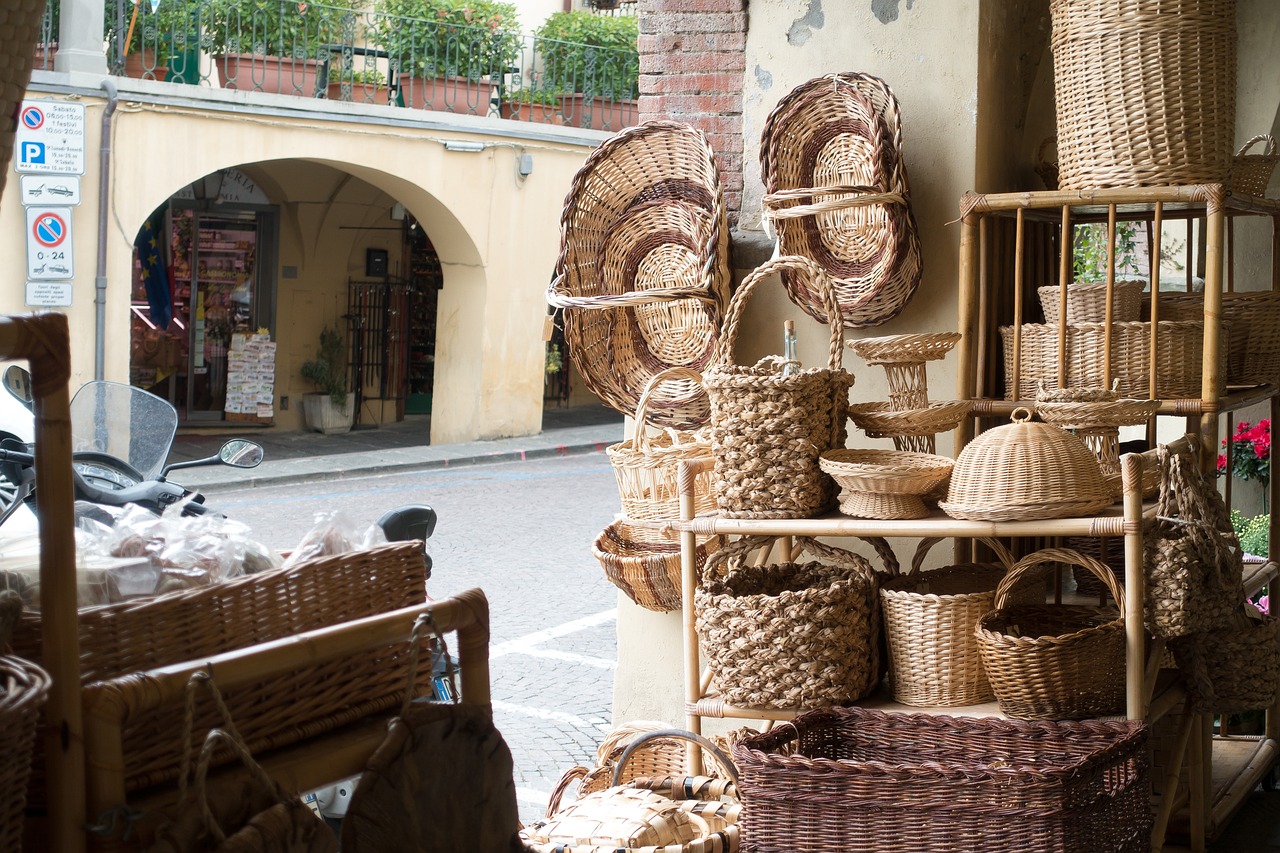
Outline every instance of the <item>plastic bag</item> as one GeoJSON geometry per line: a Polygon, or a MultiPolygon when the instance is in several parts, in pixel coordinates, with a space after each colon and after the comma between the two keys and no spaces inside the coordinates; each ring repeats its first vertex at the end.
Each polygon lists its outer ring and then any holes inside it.
{"type": "Polygon", "coordinates": [[[372,548],[387,543],[386,535],[376,523],[359,524],[340,511],[317,513],[314,526],[303,537],[284,562],[284,567],[288,568],[310,559],[372,548]]]}

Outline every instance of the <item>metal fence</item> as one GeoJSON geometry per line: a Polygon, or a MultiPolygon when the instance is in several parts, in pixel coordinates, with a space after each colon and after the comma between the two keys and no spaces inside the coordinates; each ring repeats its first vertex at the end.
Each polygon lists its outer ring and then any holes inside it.
{"type": "MultiPolygon", "coordinates": [[[[293,0],[163,0],[154,8],[145,0],[105,0],[104,43],[111,74],[183,84],[485,116],[614,131],[637,123],[638,57],[636,50],[596,46],[523,34],[494,17],[484,20],[456,20],[459,12],[440,12],[435,20],[293,0]]],[[[35,67],[53,70],[60,4],[51,0],[47,9],[35,67]]]]}

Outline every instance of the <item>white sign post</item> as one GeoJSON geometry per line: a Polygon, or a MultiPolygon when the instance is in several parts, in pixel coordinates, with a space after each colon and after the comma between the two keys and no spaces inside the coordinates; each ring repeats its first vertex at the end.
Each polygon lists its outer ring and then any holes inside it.
{"type": "Polygon", "coordinates": [[[86,108],[84,104],[58,101],[24,101],[19,112],[15,142],[16,148],[14,162],[16,172],[68,175],[83,175],[85,171],[85,124],[86,108]]]}
{"type": "Polygon", "coordinates": [[[72,217],[72,208],[50,208],[26,207],[27,256],[28,266],[27,278],[32,281],[71,280],[74,275],[71,229],[72,217]]]}

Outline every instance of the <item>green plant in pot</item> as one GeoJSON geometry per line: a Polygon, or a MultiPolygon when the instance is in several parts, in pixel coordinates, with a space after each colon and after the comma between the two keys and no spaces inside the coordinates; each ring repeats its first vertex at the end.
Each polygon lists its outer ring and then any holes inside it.
{"type": "Polygon", "coordinates": [[[355,27],[354,0],[330,0],[326,3],[299,2],[280,0],[207,0],[203,6],[202,45],[214,58],[224,88],[255,89],[274,93],[315,96],[318,83],[320,64],[331,57],[330,45],[350,44],[355,27]]]}
{"type": "Polygon", "coordinates": [[[520,58],[521,44],[516,5],[492,0],[379,0],[370,32],[370,38],[388,52],[393,68],[400,73],[422,78],[459,77],[482,82],[499,79],[520,58]]]}
{"type": "Polygon", "coordinates": [[[316,358],[304,362],[301,367],[302,376],[316,388],[318,392],[304,396],[304,414],[309,428],[327,434],[347,432],[351,428],[354,412],[354,397],[348,392],[347,369],[347,354],[345,342],[337,330],[327,326],[321,331],[316,358]]]}
{"type": "Polygon", "coordinates": [[[599,97],[616,101],[638,98],[639,55],[638,48],[638,22],[634,16],[615,17],[598,15],[584,11],[554,12],[536,32],[535,50],[542,62],[542,71],[539,88],[553,91],[581,93],[588,97],[599,97]]]}

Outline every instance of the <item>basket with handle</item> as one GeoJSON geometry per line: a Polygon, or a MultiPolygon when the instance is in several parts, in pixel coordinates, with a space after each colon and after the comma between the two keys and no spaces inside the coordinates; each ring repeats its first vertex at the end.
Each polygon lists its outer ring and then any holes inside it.
{"type": "Polygon", "coordinates": [[[714,459],[713,486],[721,516],[739,518],[806,518],[831,507],[835,494],[834,482],[819,468],[818,459],[823,451],[845,445],[848,390],[854,377],[841,368],[843,329],[826,273],[810,259],[786,255],[763,264],[746,277],[732,298],[712,365],[704,373],[704,383],[710,399],[712,444],[714,459]],[[784,269],[810,280],[816,291],[824,295],[831,319],[827,367],[804,369],[770,356],[749,367],[735,365],[733,351],[747,298],[765,278],[784,269]]]}
{"type": "Polygon", "coordinates": [[[1042,549],[1018,561],[997,587],[993,611],[982,617],[975,630],[984,668],[1002,711],[1013,718],[1046,720],[1077,719],[1115,714],[1123,708],[1126,658],[1124,623],[1125,592],[1105,565],[1081,554],[1064,549],[1042,549]],[[1071,605],[1009,605],[1010,591],[1033,571],[1062,564],[1087,568],[1106,585],[1118,609],[1071,605]]]}
{"type": "Polygon", "coordinates": [[[1268,708],[1274,703],[1280,684],[1280,620],[1268,614],[1247,614],[1240,612],[1224,627],[1172,639],[1169,644],[1179,668],[1184,675],[1192,712],[1225,714],[1268,708]]]}
{"type": "Polygon", "coordinates": [[[1260,197],[1264,198],[1278,159],[1276,143],[1274,137],[1269,134],[1260,134],[1251,138],[1241,146],[1234,156],[1230,180],[1230,185],[1232,192],[1260,197]],[[1246,153],[1258,143],[1266,143],[1261,153],[1246,153]]]}
{"type": "Polygon", "coordinates": [[[30,774],[40,714],[51,685],[49,675],[35,664],[17,657],[3,656],[0,660],[0,754],[5,756],[0,773],[0,781],[6,793],[0,812],[0,850],[20,850],[22,845],[24,812],[28,779],[30,774]]]}
{"type": "MultiPolygon", "coordinates": [[[[600,563],[607,578],[635,603],[654,612],[669,612],[681,609],[682,602],[681,585],[682,572],[680,546],[674,539],[657,539],[655,533],[618,520],[609,525],[593,540],[592,553],[600,563]]],[[[695,564],[699,569],[704,565],[709,554],[714,553],[720,545],[720,537],[708,537],[699,542],[695,550],[695,564]]]]}
{"type": "MultiPolygon", "coordinates": [[[[684,432],[668,427],[659,435],[651,435],[648,428],[648,404],[663,382],[670,379],[684,379],[701,386],[702,374],[690,368],[674,367],[660,371],[649,380],[635,410],[635,433],[631,438],[607,447],[606,452],[615,472],[623,513],[629,520],[654,521],[677,519],[680,513],[679,463],[684,460],[712,456],[711,439],[705,429],[694,432],[684,432]]],[[[696,475],[694,481],[694,514],[708,514],[714,511],[715,503],[710,469],[696,475]]],[[[656,532],[646,536],[641,527],[634,531],[639,538],[669,541],[656,532]]]]}

